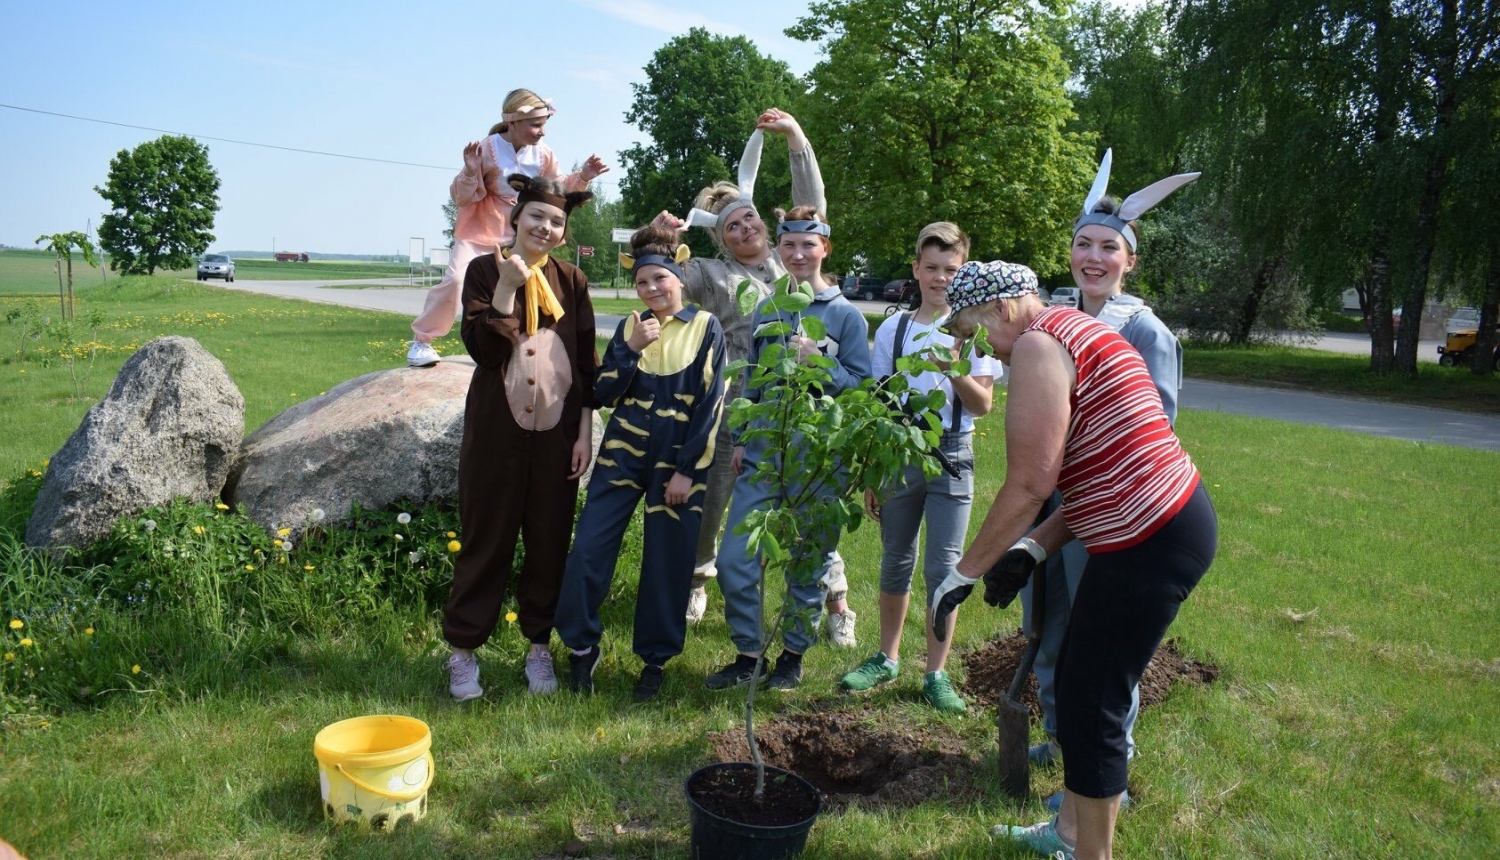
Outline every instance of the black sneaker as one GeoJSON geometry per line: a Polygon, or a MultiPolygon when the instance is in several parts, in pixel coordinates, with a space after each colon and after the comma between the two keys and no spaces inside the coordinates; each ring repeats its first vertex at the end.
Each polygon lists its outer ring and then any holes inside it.
{"type": "Polygon", "coordinates": [[[601,649],[597,645],[592,647],[582,655],[570,653],[569,657],[570,671],[569,681],[571,690],[576,693],[590,694],[594,692],[593,674],[601,655],[601,649]]]}
{"type": "Polygon", "coordinates": [[[634,699],[638,702],[645,702],[654,698],[659,692],[662,685],[665,667],[647,664],[643,668],[634,690],[634,699]]]}
{"type": "MultiPolygon", "coordinates": [[[[756,659],[742,654],[736,657],[735,661],[708,676],[705,683],[706,688],[712,690],[722,690],[742,686],[750,682],[752,676],[755,672],[756,659]]],[[[764,684],[765,674],[763,667],[758,681],[764,684]]]]}
{"type": "Polygon", "coordinates": [[[771,689],[782,690],[789,690],[794,689],[799,685],[802,678],[802,655],[783,650],[781,655],[777,660],[773,671],[770,676],[768,684],[771,689]]]}

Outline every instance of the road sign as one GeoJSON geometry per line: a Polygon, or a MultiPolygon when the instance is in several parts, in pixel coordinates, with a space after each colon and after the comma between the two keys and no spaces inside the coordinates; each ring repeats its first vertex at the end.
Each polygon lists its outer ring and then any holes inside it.
{"type": "Polygon", "coordinates": [[[579,246],[579,257],[590,257],[594,256],[594,246],[579,246]]]}
{"type": "Polygon", "coordinates": [[[628,228],[613,228],[611,232],[611,241],[616,244],[629,244],[631,237],[635,231],[628,228]]]}

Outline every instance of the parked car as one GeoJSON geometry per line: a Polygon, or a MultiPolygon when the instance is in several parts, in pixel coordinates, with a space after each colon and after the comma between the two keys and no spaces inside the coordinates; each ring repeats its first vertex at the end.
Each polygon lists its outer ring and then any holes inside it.
{"type": "Polygon", "coordinates": [[[886,279],[864,276],[849,276],[844,279],[841,286],[843,295],[847,298],[856,298],[864,300],[874,300],[882,296],[886,279]]]}
{"type": "Polygon", "coordinates": [[[1048,305],[1060,305],[1075,308],[1079,308],[1080,298],[1080,292],[1078,288],[1068,287],[1053,290],[1048,301],[1048,305]]]}
{"type": "Polygon", "coordinates": [[[885,284],[883,290],[883,300],[907,306],[915,298],[918,288],[917,282],[913,279],[893,279],[885,284]]]}
{"type": "MultiPolygon", "coordinates": [[[[1446,332],[1446,342],[1436,348],[1439,355],[1439,365],[1450,366],[1468,365],[1473,359],[1473,355],[1477,345],[1477,326],[1471,326],[1465,329],[1446,332]]],[[[1490,361],[1492,369],[1500,370],[1500,342],[1493,348],[1490,361]]]]}
{"type": "Polygon", "coordinates": [[[197,280],[201,281],[211,278],[221,278],[228,282],[234,282],[235,265],[228,255],[216,254],[206,254],[197,265],[197,280]]]}
{"type": "Polygon", "coordinates": [[[1445,333],[1473,330],[1477,331],[1480,320],[1480,313],[1477,308],[1469,307],[1463,307],[1456,309],[1453,315],[1445,320],[1445,333]]]}

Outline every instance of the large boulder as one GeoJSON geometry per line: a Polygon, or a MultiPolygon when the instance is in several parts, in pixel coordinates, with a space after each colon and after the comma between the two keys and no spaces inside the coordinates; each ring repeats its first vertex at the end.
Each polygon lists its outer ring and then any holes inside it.
{"type": "Polygon", "coordinates": [[[118,519],[136,514],[147,507],[165,504],[178,497],[205,502],[218,498],[244,435],[244,400],[221,362],[191,338],[172,336],[150,341],[124,363],[107,397],[89,410],[80,426],[51,460],[25,536],[31,546],[85,548],[108,533],[118,519]]]}
{"type": "Polygon", "coordinates": [[[312,521],[315,510],[323,510],[331,521],[346,519],[354,502],[365,508],[380,508],[404,498],[417,503],[457,499],[457,470],[463,431],[465,398],[475,365],[467,357],[448,358],[428,369],[401,368],[374,372],[343,383],[276,416],[246,438],[223,495],[266,528],[288,527],[298,533],[312,521]]]}

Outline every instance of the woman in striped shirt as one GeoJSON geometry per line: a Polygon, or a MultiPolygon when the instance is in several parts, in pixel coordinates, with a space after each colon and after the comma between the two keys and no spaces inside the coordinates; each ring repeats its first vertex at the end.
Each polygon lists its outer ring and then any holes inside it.
{"type": "Polygon", "coordinates": [[[1127,756],[1123,724],[1134,688],[1182,603],[1211,564],[1216,546],[1216,516],[1194,465],[1177,440],[1155,386],[1139,353],[1110,326],[1072,308],[1047,306],[1039,299],[1035,275],[1023,265],[966,263],[949,287],[952,333],[967,340],[982,326],[986,341],[1010,367],[1006,415],[1007,475],[977,537],[934,597],[935,628],[984,576],[988,593],[1018,590],[1030,573],[1030,565],[996,565],[1026,534],[1054,487],[1062,493],[1065,523],[1091,554],[1080,581],[1057,668],[1059,739],[1064,749],[1064,802],[1058,819],[1045,825],[1068,857],[1110,858],[1114,823],[1126,784],[1127,756]]]}

